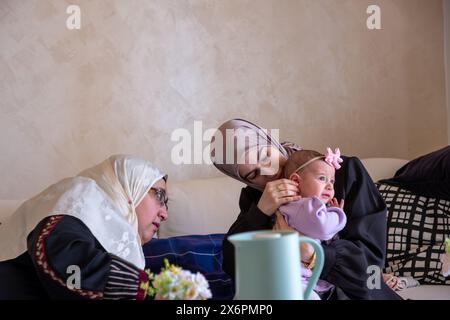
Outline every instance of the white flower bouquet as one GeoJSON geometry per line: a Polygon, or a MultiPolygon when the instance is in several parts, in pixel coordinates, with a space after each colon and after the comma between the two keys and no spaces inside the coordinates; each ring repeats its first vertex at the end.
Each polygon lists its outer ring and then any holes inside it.
{"type": "Polygon", "coordinates": [[[158,275],[154,275],[148,272],[150,283],[151,284],[147,289],[148,296],[154,296],[155,299],[164,300],[205,300],[212,297],[208,282],[202,274],[198,272],[194,274],[191,272],[169,263],[167,259],[164,259],[165,266],[158,275]]]}

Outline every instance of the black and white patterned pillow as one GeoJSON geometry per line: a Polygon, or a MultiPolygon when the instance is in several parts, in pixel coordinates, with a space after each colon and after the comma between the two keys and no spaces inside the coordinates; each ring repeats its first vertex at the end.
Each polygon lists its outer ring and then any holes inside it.
{"type": "Polygon", "coordinates": [[[450,277],[445,278],[441,272],[442,264],[440,259],[445,249],[444,242],[446,238],[450,238],[450,201],[420,196],[395,186],[377,183],[378,188],[386,203],[388,211],[387,224],[387,252],[385,268],[385,272],[400,276],[409,276],[417,279],[420,283],[435,284],[450,284],[450,277]]]}

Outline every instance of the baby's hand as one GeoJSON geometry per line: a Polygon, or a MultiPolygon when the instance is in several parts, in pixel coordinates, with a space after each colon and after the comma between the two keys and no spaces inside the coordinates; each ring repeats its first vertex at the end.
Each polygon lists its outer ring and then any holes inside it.
{"type": "Polygon", "coordinates": [[[338,207],[342,209],[343,209],[344,205],[344,199],[341,200],[340,203],[338,202],[336,198],[334,198],[330,201],[330,205],[333,207],[338,207]]]}

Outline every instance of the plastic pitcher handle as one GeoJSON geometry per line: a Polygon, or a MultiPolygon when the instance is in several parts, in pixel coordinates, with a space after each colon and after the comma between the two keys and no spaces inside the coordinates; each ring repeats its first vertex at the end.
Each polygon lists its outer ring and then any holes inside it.
{"type": "Polygon", "coordinates": [[[306,242],[310,244],[314,247],[316,254],[316,262],[315,266],[312,270],[313,272],[311,277],[308,282],[307,286],[304,292],[303,298],[304,300],[308,300],[310,295],[318,280],[323,268],[324,262],[324,255],[323,250],[320,244],[317,243],[314,239],[306,237],[300,236],[299,239],[299,243],[304,242],[306,242]]]}

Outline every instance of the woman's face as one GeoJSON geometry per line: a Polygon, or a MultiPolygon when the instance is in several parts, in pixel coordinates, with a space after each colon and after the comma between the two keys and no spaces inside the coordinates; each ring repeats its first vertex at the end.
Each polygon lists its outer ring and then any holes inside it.
{"type": "MultiPolygon", "coordinates": [[[[150,190],[144,197],[142,201],[138,205],[135,209],[137,215],[138,225],[138,232],[141,239],[142,244],[143,244],[151,240],[158,229],[160,225],[163,221],[167,220],[168,214],[166,206],[158,201],[154,190],[150,190]]],[[[166,184],[164,179],[159,179],[151,188],[166,190],[166,184]]]]}
{"type": "Polygon", "coordinates": [[[282,178],[283,168],[287,160],[275,146],[267,146],[259,149],[259,158],[257,153],[254,149],[246,152],[245,157],[245,163],[239,165],[239,175],[247,181],[262,187],[266,185],[267,182],[273,181],[282,178]]]}

